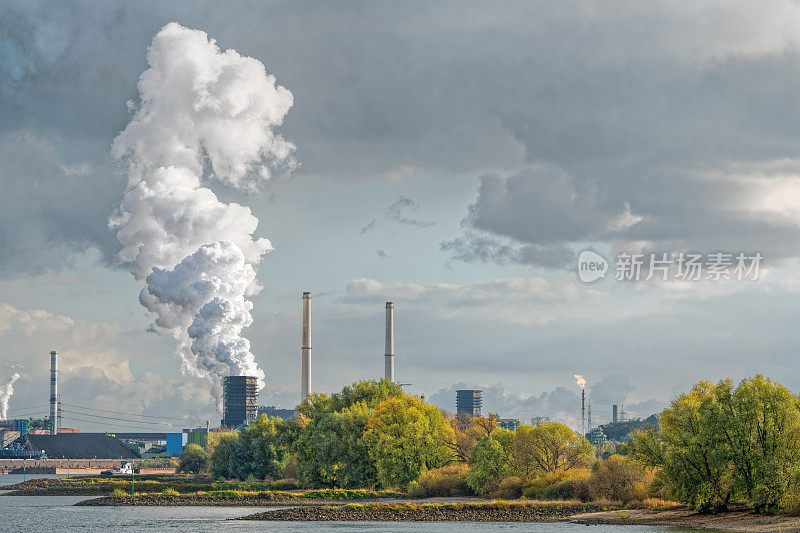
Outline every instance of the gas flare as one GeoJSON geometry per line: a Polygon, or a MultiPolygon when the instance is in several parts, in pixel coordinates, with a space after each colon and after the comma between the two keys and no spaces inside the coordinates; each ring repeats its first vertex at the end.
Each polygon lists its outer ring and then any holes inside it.
{"type": "Polygon", "coordinates": [[[8,380],[4,386],[0,386],[0,420],[5,420],[7,417],[9,402],[14,393],[13,385],[20,377],[19,373],[14,373],[8,380]]]}
{"type": "Polygon", "coordinates": [[[582,389],[584,389],[587,382],[586,381],[582,375],[579,375],[575,374],[574,377],[577,381],[578,386],[582,389]]]}
{"type": "Polygon", "coordinates": [[[133,277],[146,283],[139,296],[140,303],[156,316],[150,330],[174,337],[184,373],[210,379],[217,404],[221,410],[221,380],[228,375],[255,375],[262,389],[266,374],[259,368],[242,331],[252,323],[252,297],[262,290],[255,272],[264,255],[273,249],[268,239],[253,236],[259,221],[246,206],[221,201],[207,185],[211,180],[239,190],[256,191],[277,166],[289,173],[296,165],[292,156],[295,146],[274,132],[294,103],[292,94],[267,73],[263,63],[230,50],[222,51],[204,32],[169,23],[156,34],[146,56],[149,68],[141,74],[138,85],[140,101],[129,124],[114,140],[110,155],[127,165],[127,186],[120,206],[108,221],[122,246],[117,258],[130,265],[133,277]]]}

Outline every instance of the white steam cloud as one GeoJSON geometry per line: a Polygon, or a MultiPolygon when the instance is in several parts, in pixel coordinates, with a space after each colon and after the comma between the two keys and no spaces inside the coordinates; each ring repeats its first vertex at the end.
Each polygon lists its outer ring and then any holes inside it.
{"type": "Polygon", "coordinates": [[[19,373],[14,373],[3,386],[0,386],[0,420],[5,420],[7,417],[10,400],[14,393],[13,385],[20,377],[19,373]]]}
{"type": "Polygon", "coordinates": [[[294,169],[293,145],[274,132],[294,103],[291,92],[278,85],[259,60],[242,56],[232,50],[222,51],[204,32],[169,23],[156,34],[147,55],[149,67],[139,78],[140,103],[129,125],[114,139],[111,156],[127,164],[127,187],[120,206],[109,221],[122,245],[118,260],[130,264],[133,275],[146,284],[140,294],[140,303],[157,316],[150,329],[175,337],[184,372],[211,379],[219,407],[222,376],[247,375],[257,376],[260,389],[264,384],[264,373],[259,369],[242,330],[252,323],[250,298],[261,290],[255,271],[264,254],[273,249],[267,239],[253,237],[259,221],[246,206],[222,202],[205,184],[212,179],[234,188],[252,191],[270,177],[270,168],[281,167],[288,171],[294,169]]]}

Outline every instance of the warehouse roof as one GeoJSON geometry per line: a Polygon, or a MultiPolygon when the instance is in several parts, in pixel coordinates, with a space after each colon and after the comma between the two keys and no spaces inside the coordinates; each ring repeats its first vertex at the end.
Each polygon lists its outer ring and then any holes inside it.
{"type": "Polygon", "coordinates": [[[87,459],[91,458],[116,459],[121,458],[128,459],[140,457],[132,449],[117,438],[105,435],[95,434],[76,434],[40,435],[25,435],[26,444],[32,450],[43,450],[48,458],[87,459]]]}

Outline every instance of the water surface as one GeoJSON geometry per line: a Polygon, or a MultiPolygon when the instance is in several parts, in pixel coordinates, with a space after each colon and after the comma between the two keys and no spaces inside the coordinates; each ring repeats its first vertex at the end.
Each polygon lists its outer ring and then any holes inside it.
{"type": "MultiPolygon", "coordinates": [[[[496,524],[453,522],[424,523],[332,522],[292,522],[234,521],[229,519],[267,510],[262,508],[180,507],[75,507],[74,504],[87,498],[80,496],[34,497],[30,496],[0,496],[0,530],[18,533],[77,531],[87,533],[119,531],[142,533],[173,532],[178,533],[213,532],[267,532],[286,533],[299,532],[326,533],[370,532],[391,533],[458,533],[485,532],[587,533],[587,526],[562,523],[500,523],[496,524]]],[[[603,526],[592,526],[588,533],[676,533],[675,529],[646,526],[603,526]]],[[[0,485],[22,482],[22,475],[0,475],[0,485]]]]}

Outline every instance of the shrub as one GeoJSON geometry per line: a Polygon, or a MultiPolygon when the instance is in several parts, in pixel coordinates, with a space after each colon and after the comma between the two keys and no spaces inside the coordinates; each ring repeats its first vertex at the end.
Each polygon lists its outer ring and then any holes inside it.
{"type": "Polygon", "coordinates": [[[181,472],[198,473],[206,469],[208,460],[208,456],[205,450],[197,444],[189,444],[184,449],[180,457],[180,463],[178,469],[181,472]]]}
{"type": "Polygon", "coordinates": [[[513,499],[517,499],[522,496],[523,488],[523,481],[518,477],[512,476],[504,479],[500,482],[496,490],[492,491],[490,495],[494,498],[513,499]]]}
{"type": "Polygon", "coordinates": [[[574,480],[573,491],[572,497],[582,502],[587,502],[591,500],[591,494],[589,481],[589,477],[579,477],[574,480]]]}
{"type": "Polygon", "coordinates": [[[168,487],[161,493],[165,496],[178,496],[180,495],[178,491],[171,487],[168,487]]]}
{"type": "Polygon", "coordinates": [[[469,467],[464,464],[457,464],[423,472],[416,481],[409,484],[408,490],[411,495],[415,497],[454,496],[472,494],[466,480],[469,467]]]}
{"type": "Polygon", "coordinates": [[[537,496],[539,499],[552,500],[570,500],[574,498],[575,479],[565,479],[565,480],[558,482],[543,488],[541,488],[537,496]]]}
{"type": "Polygon", "coordinates": [[[800,493],[790,490],[783,495],[780,504],[781,511],[786,514],[794,516],[800,516],[800,493]]]}
{"type": "Polygon", "coordinates": [[[647,487],[653,480],[654,476],[653,472],[638,461],[629,457],[614,455],[599,465],[592,474],[589,483],[589,490],[592,500],[607,499],[621,501],[626,504],[633,501],[641,501],[647,499],[647,487]]]}
{"type": "Polygon", "coordinates": [[[110,496],[113,498],[124,498],[128,496],[128,494],[122,490],[118,488],[117,488],[112,491],[110,496]]]}

